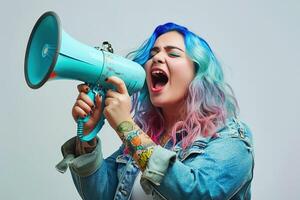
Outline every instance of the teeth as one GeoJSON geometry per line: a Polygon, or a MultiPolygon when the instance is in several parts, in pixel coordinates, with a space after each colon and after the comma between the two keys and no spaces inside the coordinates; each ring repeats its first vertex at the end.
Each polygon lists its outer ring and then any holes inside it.
{"type": "Polygon", "coordinates": [[[162,71],[158,70],[153,70],[152,73],[152,75],[160,74],[164,74],[162,71]]]}

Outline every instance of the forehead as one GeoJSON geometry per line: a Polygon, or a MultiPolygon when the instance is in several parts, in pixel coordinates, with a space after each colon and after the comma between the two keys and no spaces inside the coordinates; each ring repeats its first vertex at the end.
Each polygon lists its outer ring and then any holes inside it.
{"type": "Polygon", "coordinates": [[[165,33],[159,36],[156,40],[154,44],[155,47],[159,47],[172,46],[181,47],[179,48],[185,49],[184,39],[182,35],[176,31],[172,31],[165,33]]]}

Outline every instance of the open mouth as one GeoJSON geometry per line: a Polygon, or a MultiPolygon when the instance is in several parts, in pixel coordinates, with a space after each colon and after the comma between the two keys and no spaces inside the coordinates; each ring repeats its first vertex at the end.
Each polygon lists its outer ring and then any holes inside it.
{"type": "Polygon", "coordinates": [[[168,76],[165,74],[166,73],[160,70],[154,70],[151,72],[152,84],[153,89],[158,90],[162,89],[167,83],[169,79],[168,80],[168,76]]]}

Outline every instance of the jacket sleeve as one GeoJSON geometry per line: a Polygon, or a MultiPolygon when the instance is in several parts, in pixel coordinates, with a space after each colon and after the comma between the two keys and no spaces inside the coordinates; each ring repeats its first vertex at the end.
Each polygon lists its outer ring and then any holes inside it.
{"type": "Polygon", "coordinates": [[[115,152],[112,155],[105,159],[103,157],[101,144],[101,140],[97,137],[97,145],[95,149],[90,153],[75,157],[75,137],[65,143],[62,147],[62,153],[65,158],[71,157],[72,159],[68,163],[69,168],[76,188],[80,195],[82,199],[88,200],[99,199],[113,199],[117,185],[118,185],[117,170],[116,157],[123,153],[123,145],[115,152]]]}
{"type": "Polygon", "coordinates": [[[154,190],[167,199],[228,199],[235,195],[246,183],[251,181],[252,177],[253,157],[249,144],[237,137],[230,137],[226,138],[220,138],[212,140],[203,150],[196,153],[191,152],[185,160],[179,160],[175,153],[171,151],[158,146],[154,149],[153,153],[148,162],[147,167],[142,176],[141,182],[142,186],[146,193],[150,193],[154,190]]]}

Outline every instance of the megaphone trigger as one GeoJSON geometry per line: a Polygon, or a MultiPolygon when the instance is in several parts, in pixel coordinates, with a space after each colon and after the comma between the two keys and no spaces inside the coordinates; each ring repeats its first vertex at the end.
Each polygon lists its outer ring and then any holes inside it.
{"type": "MultiPolygon", "coordinates": [[[[90,118],[90,115],[87,115],[87,116],[83,118],[79,118],[77,121],[77,134],[80,140],[86,142],[92,140],[97,134],[104,124],[105,117],[102,115],[98,123],[94,129],[89,134],[85,135],[83,134],[83,130],[84,124],[88,122],[90,118]]],[[[98,93],[102,98],[103,99],[105,99],[106,94],[106,90],[100,86],[98,85],[88,84],[90,88],[89,92],[87,94],[90,99],[95,103],[95,98],[98,93]]],[[[102,110],[103,110],[106,102],[102,101],[102,106],[101,104],[102,110]]]]}

